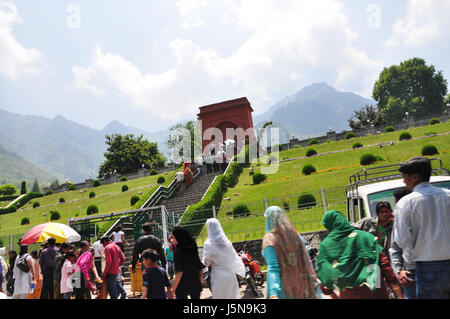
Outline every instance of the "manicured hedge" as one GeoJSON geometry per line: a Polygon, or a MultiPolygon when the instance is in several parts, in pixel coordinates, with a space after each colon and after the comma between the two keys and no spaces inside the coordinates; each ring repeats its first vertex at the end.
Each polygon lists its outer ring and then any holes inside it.
{"type": "Polygon", "coordinates": [[[345,137],[347,140],[355,137],[355,134],[353,132],[349,132],[347,133],[346,133],[345,137]]]}
{"type": "Polygon", "coordinates": [[[390,132],[394,132],[395,130],[395,128],[391,126],[388,126],[385,128],[385,132],[389,133],[390,132]]]}
{"type": "Polygon", "coordinates": [[[12,213],[17,211],[17,209],[16,205],[12,205],[7,208],[0,208],[0,215],[12,213]]]}
{"type": "Polygon", "coordinates": [[[134,206],[140,199],[141,198],[137,195],[133,195],[135,196],[132,196],[130,200],[131,206],[134,206]]]}
{"type": "Polygon", "coordinates": [[[308,145],[311,146],[312,145],[319,144],[319,141],[317,139],[313,139],[309,141],[308,145]]]}
{"type": "Polygon", "coordinates": [[[90,192],[89,194],[89,198],[94,198],[96,196],[95,192],[90,192]]]}
{"type": "Polygon", "coordinates": [[[87,215],[95,214],[99,212],[99,210],[97,206],[95,205],[90,205],[89,207],[88,205],[87,211],[87,215]]]}
{"type": "Polygon", "coordinates": [[[431,144],[427,144],[422,147],[421,153],[423,156],[430,155],[437,155],[439,154],[438,150],[436,146],[431,144]]]}
{"type": "Polygon", "coordinates": [[[259,173],[255,173],[253,176],[253,184],[257,185],[261,183],[262,182],[267,179],[267,176],[264,174],[259,173]]]}
{"type": "Polygon", "coordinates": [[[374,163],[377,161],[377,157],[374,154],[368,153],[364,154],[360,157],[360,164],[364,166],[373,164],[374,163]]]}
{"type": "Polygon", "coordinates": [[[314,149],[308,149],[306,153],[306,156],[309,157],[310,157],[317,154],[317,151],[314,149]]]}
{"type": "Polygon", "coordinates": [[[31,200],[35,198],[43,197],[44,195],[41,193],[35,193],[32,192],[28,193],[23,197],[16,202],[15,205],[17,208],[18,209],[23,206],[31,200]]]}
{"type": "Polygon", "coordinates": [[[76,190],[76,186],[73,184],[72,184],[68,187],[68,191],[72,191],[76,190]]]}
{"type": "Polygon", "coordinates": [[[99,180],[95,180],[93,183],[93,187],[99,187],[101,185],[99,180]]]}
{"type": "Polygon", "coordinates": [[[313,165],[309,164],[308,164],[304,166],[303,165],[302,172],[305,175],[311,175],[311,174],[316,172],[316,169],[313,165]]]}
{"type": "Polygon", "coordinates": [[[432,118],[431,120],[430,118],[429,124],[432,125],[439,124],[440,122],[441,121],[437,118],[432,118]]]}
{"type": "Polygon", "coordinates": [[[128,191],[128,189],[129,189],[127,185],[123,185],[121,191],[122,189],[122,192],[128,191]]]}
{"type": "Polygon", "coordinates": [[[352,147],[353,149],[362,148],[363,146],[364,145],[358,142],[356,143],[354,143],[352,147]]]}
{"type": "Polygon", "coordinates": [[[313,207],[317,205],[315,197],[312,194],[308,193],[306,194],[304,194],[300,195],[297,202],[298,202],[298,209],[313,207]]]}
{"type": "Polygon", "coordinates": [[[23,219],[22,217],[21,224],[22,225],[26,225],[30,224],[30,221],[28,217],[24,217],[23,219]]]}
{"type": "Polygon", "coordinates": [[[412,135],[408,132],[404,132],[400,134],[399,139],[400,141],[404,140],[408,140],[412,138],[412,135]]]}
{"type": "Polygon", "coordinates": [[[50,214],[50,221],[59,220],[61,217],[59,212],[57,211],[51,211],[50,214]]]}
{"type": "Polygon", "coordinates": [[[235,206],[233,209],[232,214],[234,218],[245,217],[251,215],[250,210],[247,205],[243,204],[242,204],[235,206]]]}
{"type": "Polygon", "coordinates": [[[0,202],[3,201],[12,201],[19,197],[18,195],[13,195],[9,196],[4,196],[0,197],[0,202]]]}
{"type": "Polygon", "coordinates": [[[157,175],[157,170],[156,169],[152,169],[150,172],[150,176],[157,175]]]}
{"type": "Polygon", "coordinates": [[[165,183],[165,178],[163,176],[159,176],[161,177],[158,177],[157,182],[158,184],[162,184],[165,183]]]}
{"type": "Polygon", "coordinates": [[[124,177],[121,177],[120,181],[123,182],[127,181],[127,177],[126,176],[122,176],[124,177]]]}

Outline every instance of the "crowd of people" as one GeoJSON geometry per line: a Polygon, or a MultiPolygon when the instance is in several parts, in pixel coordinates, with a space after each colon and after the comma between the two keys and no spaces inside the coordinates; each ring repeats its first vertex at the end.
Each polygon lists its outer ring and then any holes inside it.
{"type": "MultiPolygon", "coordinates": [[[[328,233],[320,245],[317,261],[313,262],[310,252],[303,237],[298,233],[281,208],[276,206],[270,207],[265,212],[266,232],[262,242],[262,253],[267,265],[267,298],[314,299],[326,297],[343,299],[434,298],[450,299],[450,191],[430,185],[431,163],[427,158],[414,158],[401,165],[400,169],[406,187],[394,191],[395,205],[393,209],[388,201],[376,204],[377,218],[367,217],[351,225],[341,212],[334,210],[325,213],[322,222],[328,233]]],[[[18,256],[13,250],[9,252],[9,266],[4,260],[6,249],[0,249],[1,260],[0,278],[6,277],[5,289],[15,298],[71,298],[80,299],[91,298],[91,293],[97,294],[97,298],[125,298],[126,294],[121,283],[121,266],[124,262],[123,243],[127,244],[121,229],[116,229],[112,240],[108,237],[102,237],[90,247],[89,242],[81,242],[80,248],[76,250],[67,244],[55,245],[55,239],[50,237],[39,253],[34,250],[29,256],[27,245],[21,246],[18,256]],[[103,255],[105,260],[105,266],[102,272],[101,261],[103,255]]],[[[138,262],[142,264],[143,299],[199,299],[202,291],[203,269],[209,266],[212,298],[231,299],[239,298],[238,278],[245,275],[244,265],[222,228],[219,220],[213,218],[206,221],[207,238],[201,259],[196,242],[188,230],[178,226],[174,228],[169,238],[169,246],[164,249],[161,240],[151,234],[152,225],[146,222],[142,228],[143,234],[135,243],[131,265],[134,276],[138,262]]]]}
{"type": "Polygon", "coordinates": [[[109,237],[104,237],[93,243],[92,248],[88,241],[79,242],[78,248],[67,243],[57,244],[55,238],[50,237],[41,246],[39,252],[35,250],[29,254],[28,245],[20,245],[19,255],[13,250],[9,251],[9,265],[4,261],[7,252],[5,247],[0,249],[2,268],[2,275],[6,270],[6,275],[0,277],[2,284],[0,291],[16,299],[81,299],[104,298],[108,295],[115,299],[119,297],[123,299],[127,296],[122,284],[123,277],[120,267],[126,259],[120,247],[113,242],[109,237]],[[106,261],[102,271],[102,257],[106,261]]]}

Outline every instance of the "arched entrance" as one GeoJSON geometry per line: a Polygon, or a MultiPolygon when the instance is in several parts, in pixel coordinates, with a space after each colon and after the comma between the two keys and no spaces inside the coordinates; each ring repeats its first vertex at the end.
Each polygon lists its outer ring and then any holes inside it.
{"type": "Polygon", "coordinates": [[[235,146],[239,145],[239,141],[237,136],[227,136],[227,129],[237,130],[242,133],[245,132],[250,141],[255,141],[255,136],[253,126],[252,114],[253,110],[247,98],[243,97],[238,99],[213,104],[200,107],[200,112],[197,116],[202,123],[202,149],[204,153],[208,152],[205,148],[214,140],[218,140],[217,136],[205,134],[205,131],[211,128],[215,128],[221,131],[223,142],[228,138],[236,140],[235,146]]]}

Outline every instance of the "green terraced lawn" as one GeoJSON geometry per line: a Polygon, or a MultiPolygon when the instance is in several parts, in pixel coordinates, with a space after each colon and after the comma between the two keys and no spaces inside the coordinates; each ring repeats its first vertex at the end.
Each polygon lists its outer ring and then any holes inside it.
{"type": "MultiPolygon", "coordinates": [[[[349,176],[364,168],[398,163],[420,155],[422,146],[429,143],[434,144],[438,149],[445,168],[450,169],[450,135],[430,136],[415,140],[398,142],[399,131],[372,136],[312,146],[319,153],[341,150],[347,150],[342,152],[283,162],[279,163],[279,168],[276,174],[267,175],[267,181],[257,185],[253,185],[252,178],[249,174],[249,168],[245,169],[239,178],[238,184],[233,188],[228,189],[223,198],[220,209],[217,215],[220,220],[227,235],[233,241],[242,241],[247,233],[250,239],[262,238],[264,234],[264,197],[269,199],[269,206],[275,205],[283,207],[283,199],[289,199],[291,207],[295,206],[298,195],[305,192],[313,193],[318,204],[321,205],[320,189],[324,187],[328,204],[328,209],[337,209],[345,213],[346,209],[345,187],[349,182],[349,176]],[[226,214],[231,212],[233,207],[242,203],[246,203],[253,214],[248,218],[234,219],[226,214]],[[359,162],[361,155],[368,152],[376,155],[380,155],[386,160],[370,166],[361,166],[359,162]],[[364,145],[376,144],[382,142],[395,141],[395,144],[386,148],[374,147],[352,150],[352,144],[358,141],[364,145]],[[315,166],[317,173],[309,176],[303,176],[301,171],[304,164],[311,164],[315,166]]],[[[324,229],[320,222],[324,212],[323,207],[319,206],[312,209],[299,211],[289,211],[288,216],[299,232],[308,232],[324,229]]],[[[423,136],[425,132],[434,131],[438,133],[450,132],[450,122],[407,130],[415,137],[423,136]]],[[[309,147],[280,151],[280,159],[287,158],[303,157],[309,147]]],[[[206,238],[206,233],[204,228],[197,240],[200,246],[206,238]]],[[[261,166],[255,163],[250,166],[257,172],[261,170],[261,166]]]]}
{"type": "MultiPolygon", "coordinates": [[[[100,214],[123,211],[131,208],[130,200],[133,195],[152,193],[148,190],[156,191],[159,186],[156,182],[157,178],[162,175],[155,175],[139,179],[88,189],[85,192],[71,191],[55,194],[32,200],[40,202],[41,206],[52,204],[58,204],[46,207],[32,208],[32,203],[28,203],[20,210],[14,213],[4,215],[0,215],[0,238],[5,242],[9,242],[9,235],[16,234],[18,239],[20,235],[24,234],[35,225],[41,224],[49,221],[50,216],[49,211],[54,210],[59,212],[61,216],[60,222],[65,224],[70,217],[79,217],[86,216],[86,210],[89,205],[94,204],[98,206],[100,214]],[[19,225],[23,217],[28,217],[30,221],[30,225],[19,225]],[[130,187],[128,191],[122,193],[121,188],[124,183],[130,187]],[[90,199],[88,195],[90,191],[96,192],[96,197],[90,199]],[[66,203],[59,203],[59,197],[65,197],[66,203]],[[78,201],[69,202],[69,200],[78,200],[78,201]],[[104,194],[103,197],[98,195],[104,194]]],[[[172,182],[175,172],[171,172],[163,176],[167,179],[163,185],[167,186],[172,182]]]]}

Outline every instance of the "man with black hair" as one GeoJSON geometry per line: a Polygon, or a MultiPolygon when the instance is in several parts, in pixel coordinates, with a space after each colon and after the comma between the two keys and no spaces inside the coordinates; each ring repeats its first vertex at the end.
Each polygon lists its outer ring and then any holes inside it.
{"type": "Polygon", "coordinates": [[[120,278],[121,272],[120,267],[123,263],[125,261],[125,257],[119,246],[112,242],[110,238],[105,236],[100,239],[101,244],[105,247],[105,261],[106,265],[102,275],[102,278],[107,281],[108,292],[109,292],[111,299],[117,299],[119,295],[118,286],[120,283],[120,278]]]}
{"type": "Polygon", "coordinates": [[[377,216],[376,218],[369,216],[364,218],[357,222],[352,224],[353,227],[359,230],[366,231],[377,237],[378,241],[383,248],[383,252],[389,257],[389,253],[388,251],[391,245],[391,239],[393,222],[394,218],[393,212],[391,206],[389,202],[379,202],[376,206],[376,212],[377,216]]]}
{"type": "Polygon", "coordinates": [[[165,270],[166,266],[166,260],[163,249],[161,241],[155,236],[151,234],[151,224],[147,222],[142,227],[144,235],[139,238],[136,242],[134,249],[132,261],[131,266],[132,264],[132,271],[135,272],[136,265],[140,255],[144,252],[143,251],[149,248],[155,250],[159,256],[159,258],[161,265],[165,270]]]}
{"type": "Polygon", "coordinates": [[[450,299],[450,190],[432,186],[429,182],[432,170],[431,161],[426,158],[416,157],[402,164],[399,170],[403,176],[403,181],[411,193],[400,199],[396,206],[393,239],[398,246],[404,250],[408,248],[411,252],[411,261],[416,264],[416,271],[415,275],[417,298],[422,299],[450,299]]]}
{"type": "Polygon", "coordinates": [[[68,251],[69,249],[69,245],[65,243],[60,244],[60,248],[57,252],[55,256],[54,271],[53,275],[54,295],[54,299],[63,299],[64,296],[60,293],[61,271],[61,269],[65,260],[65,255],[68,251]]]}
{"type": "Polygon", "coordinates": [[[165,269],[159,266],[157,262],[159,258],[158,253],[153,249],[147,249],[142,252],[142,257],[143,263],[146,269],[143,275],[143,293],[140,299],[166,299],[165,288],[167,289],[168,296],[169,300],[174,298],[172,287],[168,278],[167,273],[165,269]]]}
{"type": "Polygon", "coordinates": [[[39,259],[39,263],[41,267],[41,272],[43,276],[43,284],[40,299],[54,299],[54,285],[53,278],[55,263],[55,259],[57,250],[55,246],[56,242],[55,238],[51,237],[47,239],[47,247],[41,253],[39,259]]]}

